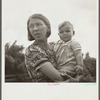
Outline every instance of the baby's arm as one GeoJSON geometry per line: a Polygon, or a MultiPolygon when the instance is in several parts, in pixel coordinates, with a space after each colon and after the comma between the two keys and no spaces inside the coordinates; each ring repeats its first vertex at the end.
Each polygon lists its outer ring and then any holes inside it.
{"type": "Polygon", "coordinates": [[[83,59],[81,50],[81,46],[77,41],[73,41],[71,45],[71,47],[74,53],[76,60],[77,65],[76,68],[77,72],[78,70],[81,71],[83,70],[83,59]]]}
{"type": "Polygon", "coordinates": [[[76,67],[76,71],[79,73],[81,73],[83,70],[83,60],[82,56],[81,49],[74,51],[75,56],[76,58],[77,66],[74,67],[76,67]]]}
{"type": "Polygon", "coordinates": [[[74,52],[76,59],[77,65],[83,66],[83,59],[81,51],[81,49],[75,51],[74,52]]]}

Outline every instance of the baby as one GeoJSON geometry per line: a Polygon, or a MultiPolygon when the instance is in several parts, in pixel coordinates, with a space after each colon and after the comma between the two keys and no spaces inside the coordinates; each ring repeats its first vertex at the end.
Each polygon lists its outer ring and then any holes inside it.
{"type": "Polygon", "coordinates": [[[71,81],[70,79],[74,79],[72,80],[77,79],[77,81],[79,77],[77,77],[81,75],[79,74],[82,74],[83,66],[83,59],[81,49],[81,45],[76,41],[72,39],[72,38],[75,33],[74,28],[73,30],[73,26],[69,21],[65,21],[59,25],[58,28],[59,33],[58,34],[60,38],[60,39],[54,46],[54,50],[57,62],[57,68],[62,75],[67,75],[69,79],[69,80],[67,81],[71,81]]]}

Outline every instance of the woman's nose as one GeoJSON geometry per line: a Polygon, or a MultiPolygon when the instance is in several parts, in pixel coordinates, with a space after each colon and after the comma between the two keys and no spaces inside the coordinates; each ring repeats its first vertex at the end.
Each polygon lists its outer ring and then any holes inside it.
{"type": "Polygon", "coordinates": [[[38,27],[35,25],[33,29],[34,30],[38,30],[38,27]]]}

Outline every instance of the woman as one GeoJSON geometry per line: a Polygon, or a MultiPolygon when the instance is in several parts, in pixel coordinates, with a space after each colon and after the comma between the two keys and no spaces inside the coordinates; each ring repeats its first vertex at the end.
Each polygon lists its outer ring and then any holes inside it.
{"type": "Polygon", "coordinates": [[[62,81],[64,80],[62,76],[60,74],[56,69],[56,65],[53,52],[51,48],[50,47],[47,42],[47,38],[49,37],[51,33],[51,29],[49,21],[46,17],[40,14],[35,14],[31,16],[30,16],[27,23],[28,36],[28,40],[30,41],[35,40],[34,43],[29,46],[26,50],[25,55],[25,61],[26,67],[30,76],[31,77],[33,82],[50,82],[48,81],[52,82],[53,80],[53,82],[58,81],[62,81]]]}

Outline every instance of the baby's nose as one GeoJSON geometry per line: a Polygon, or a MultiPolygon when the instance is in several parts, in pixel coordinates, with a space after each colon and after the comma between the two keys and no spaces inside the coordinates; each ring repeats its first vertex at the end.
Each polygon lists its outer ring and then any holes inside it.
{"type": "Polygon", "coordinates": [[[67,34],[68,33],[64,31],[63,34],[67,34]]]}

